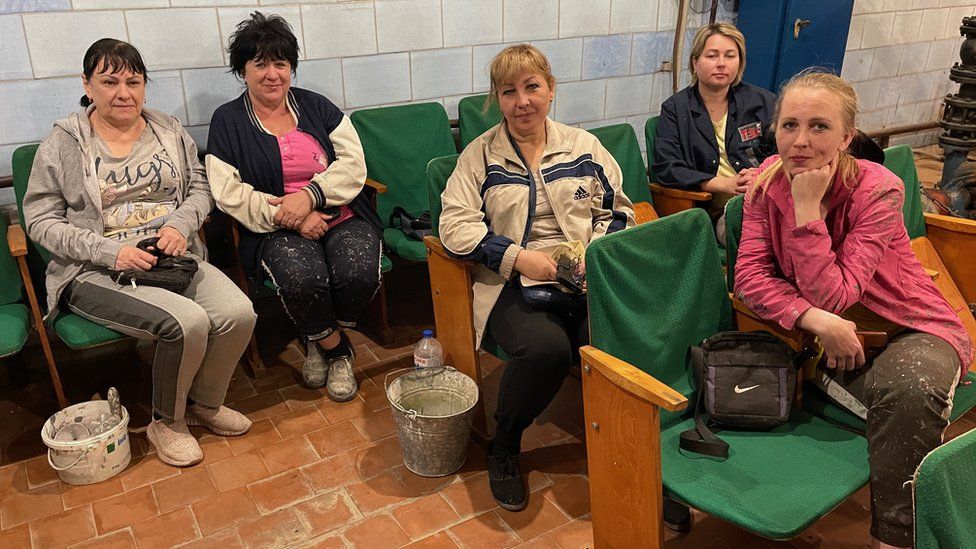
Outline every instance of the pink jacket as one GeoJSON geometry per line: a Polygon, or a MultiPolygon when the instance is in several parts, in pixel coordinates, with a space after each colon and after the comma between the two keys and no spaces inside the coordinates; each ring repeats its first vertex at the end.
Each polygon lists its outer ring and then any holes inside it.
{"type": "MultiPolygon", "coordinates": [[[[857,302],[891,322],[944,339],[958,352],[963,376],[973,358],[973,345],[957,314],[943,297],[912,251],[903,219],[904,186],[900,179],[882,166],[865,160],[858,160],[859,174],[855,188],[835,182],[830,189],[826,218],[796,228],[791,188],[784,174],[770,182],[765,195],[758,193],[744,204],[742,236],[736,263],[734,292],[747,306],[761,317],[778,322],[784,329],[792,329],[799,316],[814,306],[838,315],[857,302]]],[[[764,162],[760,172],[779,157],[774,156],[764,162]]]]}

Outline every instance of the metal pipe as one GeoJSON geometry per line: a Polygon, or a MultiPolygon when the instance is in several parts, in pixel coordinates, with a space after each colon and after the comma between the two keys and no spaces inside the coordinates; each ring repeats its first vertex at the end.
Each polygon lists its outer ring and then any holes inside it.
{"type": "Polygon", "coordinates": [[[678,15],[676,23],[673,45],[671,70],[672,76],[672,95],[678,92],[680,84],[681,59],[684,42],[684,31],[687,24],[687,15],[690,0],[680,0],[678,8],[678,15]]]}

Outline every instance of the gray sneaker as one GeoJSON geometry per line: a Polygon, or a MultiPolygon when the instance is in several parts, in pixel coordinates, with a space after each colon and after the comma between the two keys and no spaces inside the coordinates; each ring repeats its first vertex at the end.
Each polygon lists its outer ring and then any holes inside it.
{"type": "Polygon", "coordinates": [[[354,398],[358,388],[353,369],[354,355],[350,355],[328,360],[328,380],[326,384],[327,391],[331,399],[338,402],[345,402],[354,398]]]}
{"type": "Polygon", "coordinates": [[[307,343],[307,352],[302,371],[305,385],[310,388],[317,389],[326,385],[326,381],[329,365],[319,344],[313,340],[307,343]]]}

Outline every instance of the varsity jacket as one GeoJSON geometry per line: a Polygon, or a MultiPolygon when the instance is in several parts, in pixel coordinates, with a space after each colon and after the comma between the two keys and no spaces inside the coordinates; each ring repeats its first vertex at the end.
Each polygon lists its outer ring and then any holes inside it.
{"type": "MultiPolygon", "coordinates": [[[[278,229],[273,222],[278,207],[269,205],[268,198],[284,196],[284,183],[278,139],[263,126],[255,114],[247,90],[236,99],[220,106],[213,114],[210,126],[206,162],[208,178],[218,208],[238,220],[243,226],[238,253],[243,268],[250,274],[258,271],[263,243],[266,235],[278,229]]],[[[348,204],[356,214],[370,222],[380,235],[383,228],[368,199],[362,191],[366,177],[366,166],[361,142],[348,117],[323,95],[307,90],[291,87],[287,97],[287,107],[296,120],[298,129],[312,135],[327,154],[329,164],[327,169],[313,177],[305,189],[313,198],[316,209],[348,204]]]]}
{"type": "Polygon", "coordinates": [[[622,179],[621,170],[611,155],[591,133],[546,119],[547,143],[540,162],[541,182],[528,172],[525,162],[514,146],[504,121],[477,138],[464,149],[441,197],[442,211],[439,220],[439,234],[445,248],[451,256],[479,263],[473,274],[475,345],[479,347],[489,314],[504,285],[512,277],[515,258],[527,243],[536,206],[536,186],[542,184],[566,241],[578,240],[587,245],[598,237],[635,225],[632,203],[621,190],[622,179]]]}

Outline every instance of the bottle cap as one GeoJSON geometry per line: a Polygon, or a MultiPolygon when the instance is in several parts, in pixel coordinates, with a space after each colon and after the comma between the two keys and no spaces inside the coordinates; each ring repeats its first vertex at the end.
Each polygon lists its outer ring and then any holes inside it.
{"type": "Polygon", "coordinates": [[[425,338],[429,338],[433,337],[433,330],[427,329],[422,331],[422,336],[425,338]]]}

